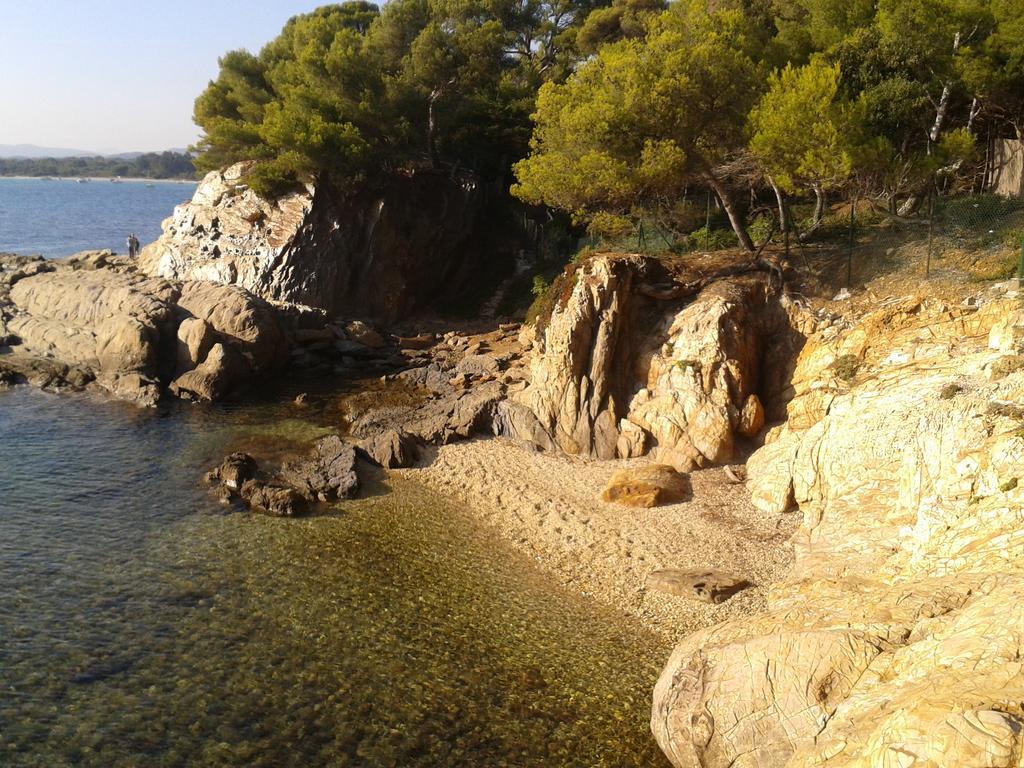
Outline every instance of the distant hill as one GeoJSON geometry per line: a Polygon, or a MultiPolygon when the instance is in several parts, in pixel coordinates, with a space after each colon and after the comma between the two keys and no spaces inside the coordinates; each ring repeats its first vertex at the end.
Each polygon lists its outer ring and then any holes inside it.
{"type": "Polygon", "coordinates": [[[47,158],[61,158],[94,156],[98,153],[74,149],[45,147],[29,144],[20,144],[14,145],[0,144],[0,158],[28,158],[32,159],[47,158]]]}
{"type": "MultiPolygon", "coordinates": [[[[95,151],[75,149],[46,147],[30,144],[0,144],[0,158],[7,159],[44,159],[48,158],[61,159],[79,157],[104,157],[116,159],[135,159],[146,154],[158,154],[160,153],[95,151]]],[[[177,154],[186,154],[187,150],[183,148],[172,148],[165,151],[177,154]]]]}

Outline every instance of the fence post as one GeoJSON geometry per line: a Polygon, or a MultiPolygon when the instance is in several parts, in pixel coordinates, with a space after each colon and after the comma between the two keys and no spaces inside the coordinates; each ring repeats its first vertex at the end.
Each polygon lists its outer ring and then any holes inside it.
{"type": "Polygon", "coordinates": [[[1021,242],[1020,254],[1018,264],[1018,291],[1024,290],[1024,237],[1022,237],[1021,242]]]}
{"type": "Polygon", "coordinates": [[[856,223],[855,214],[858,201],[858,196],[855,192],[850,210],[848,253],[846,281],[846,287],[848,291],[852,283],[852,267],[853,253],[855,245],[855,229],[856,223]]]}
{"type": "Polygon", "coordinates": [[[934,184],[929,187],[929,216],[928,239],[926,262],[926,278],[930,278],[930,268],[932,257],[934,234],[934,199],[935,195],[934,184]]]}
{"type": "Polygon", "coordinates": [[[706,212],[705,235],[705,245],[704,250],[706,253],[709,249],[710,237],[711,198],[711,192],[710,188],[707,192],[706,201],[706,212]]]}

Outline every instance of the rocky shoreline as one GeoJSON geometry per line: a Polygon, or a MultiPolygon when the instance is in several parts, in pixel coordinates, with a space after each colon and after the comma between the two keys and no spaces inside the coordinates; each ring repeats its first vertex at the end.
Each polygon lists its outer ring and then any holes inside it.
{"type": "MultiPolygon", "coordinates": [[[[1011,765],[1024,750],[1021,593],[1019,511],[1024,505],[1024,313],[1015,284],[952,286],[946,293],[797,303],[772,270],[729,254],[658,259],[628,254],[597,254],[569,265],[554,286],[552,304],[532,326],[490,321],[446,327],[415,313],[390,322],[282,301],[273,286],[249,285],[198,267],[160,276],[182,228],[174,225],[155,267],[103,253],[83,253],[60,262],[0,257],[0,382],[26,381],[47,388],[98,389],[145,406],[164,398],[206,401],[239,396],[253,383],[297,374],[319,381],[373,381],[357,393],[300,396],[297,406],[330,412],[338,429],[303,453],[263,467],[245,454],[230,455],[208,478],[223,498],[286,517],[357,494],[362,461],[398,471],[460,502],[568,587],[628,613],[679,643],[654,691],[651,728],[663,751],[680,768],[725,766],[1011,765]]],[[[204,262],[218,258],[202,245],[218,241],[206,226],[188,231],[204,262]]],[[[221,195],[211,206],[241,205],[245,197],[221,195]]]]}

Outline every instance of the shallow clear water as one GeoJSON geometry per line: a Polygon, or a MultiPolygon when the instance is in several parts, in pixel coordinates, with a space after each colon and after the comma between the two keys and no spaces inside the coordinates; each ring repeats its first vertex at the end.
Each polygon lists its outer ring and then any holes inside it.
{"type": "Polygon", "coordinates": [[[226,451],[249,446],[264,457],[325,430],[297,409],[270,406],[154,412],[78,397],[59,397],[21,388],[0,393],[0,766],[664,766],[648,731],[648,697],[668,647],[619,614],[597,608],[557,588],[526,558],[503,545],[456,506],[409,481],[372,478],[363,498],[316,517],[290,521],[251,515],[215,505],[196,479],[226,451]]]}
{"type": "Polygon", "coordinates": [[[144,245],[160,236],[162,221],[170,216],[175,206],[191,198],[197,186],[193,183],[155,182],[150,186],[143,182],[96,180],[80,184],[75,180],[57,180],[0,178],[0,251],[28,255],[40,254],[48,258],[61,258],[83,250],[109,248],[118,253],[125,253],[127,236],[134,232],[144,245]]]}

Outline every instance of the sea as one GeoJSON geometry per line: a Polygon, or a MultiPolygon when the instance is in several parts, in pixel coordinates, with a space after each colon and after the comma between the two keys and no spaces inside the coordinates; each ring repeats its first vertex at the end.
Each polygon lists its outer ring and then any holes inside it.
{"type": "MultiPolygon", "coordinates": [[[[23,386],[0,390],[0,766],[41,768],[248,767],[448,767],[666,766],[648,730],[650,694],[671,644],[626,616],[559,587],[534,561],[495,536],[460,504],[403,477],[364,471],[361,495],[301,519],[275,519],[217,502],[202,478],[227,453],[243,449],[267,466],[338,430],[343,399],[368,387],[355,381],[316,394],[321,407],[298,407],[293,399],[310,384],[296,379],[236,404],[195,406],[175,402],[146,410],[89,394],[54,394],[23,386]]],[[[115,247],[127,229],[150,240],[173,206],[191,194],[188,186],[2,180],[0,184],[0,250],[58,256],[88,248],[115,247]]]]}
{"type": "Polygon", "coordinates": [[[124,180],[115,182],[105,179],[94,179],[80,182],[76,179],[0,178],[0,252],[61,258],[83,250],[108,249],[125,254],[128,235],[134,233],[144,245],[160,237],[162,221],[170,215],[176,205],[191,199],[196,187],[194,182],[124,180]]]}

